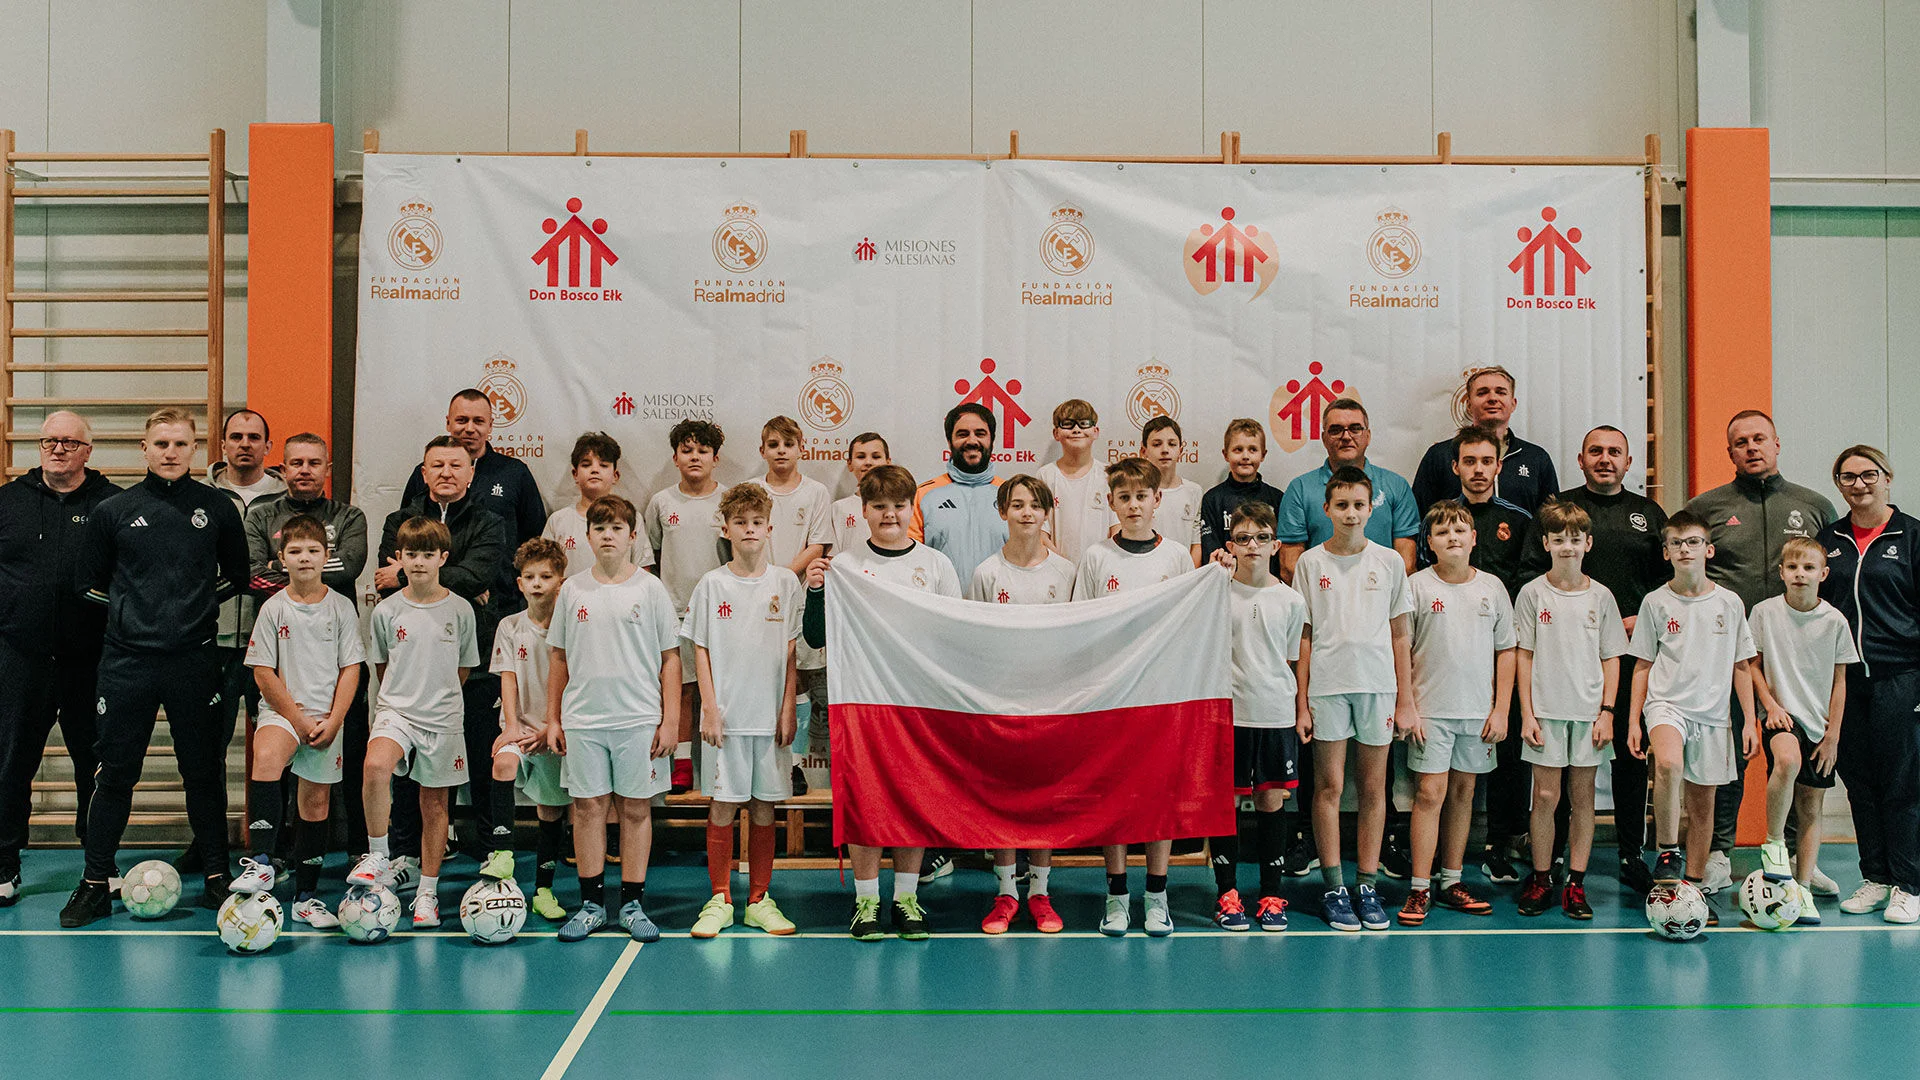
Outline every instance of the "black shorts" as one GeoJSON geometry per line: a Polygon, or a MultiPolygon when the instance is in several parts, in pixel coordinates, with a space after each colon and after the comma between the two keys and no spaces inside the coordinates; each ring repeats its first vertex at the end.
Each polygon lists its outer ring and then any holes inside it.
{"type": "Polygon", "coordinates": [[[1805,732],[1797,723],[1790,732],[1762,728],[1763,747],[1770,775],[1774,766],[1774,755],[1772,744],[1775,737],[1790,734],[1796,738],[1800,748],[1801,764],[1795,784],[1817,789],[1831,789],[1834,785],[1838,769],[1823,776],[1816,771],[1813,760],[1816,743],[1808,739],[1805,732]]]}
{"type": "Polygon", "coordinates": [[[1266,728],[1234,727],[1234,791],[1237,796],[1272,789],[1296,789],[1298,785],[1299,740],[1295,728],[1266,728]]]}

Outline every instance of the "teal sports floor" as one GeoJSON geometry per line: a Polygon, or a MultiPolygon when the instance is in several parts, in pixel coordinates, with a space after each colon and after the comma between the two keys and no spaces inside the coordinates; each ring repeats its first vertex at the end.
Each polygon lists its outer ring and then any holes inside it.
{"type": "MultiPolygon", "coordinates": [[[[1822,901],[1825,927],[1770,933],[1740,927],[1727,895],[1716,900],[1724,926],[1684,945],[1654,939],[1635,900],[1597,872],[1588,879],[1595,921],[1518,917],[1507,886],[1490,918],[1437,910],[1423,928],[1356,934],[1332,932],[1317,918],[1317,876],[1290,880],[1291,927],[1284,935],[1214,929],[1210,871],[1176,866],[1171,891],[1179,931],[1163,940],[1138,933],[1115,941],[1095,932],[1104,880],[1098,869],[1056,869],[1052,893],[1068,932],[984,937],[977,928],[994,889],[990,873],[966,869],[920,890],[937,932],[931,942],[857,943],[844,936],[851,892],[832,870],[776,873],[773,892],[802,933],[779,940],[739,925],[711,942],[685,936],[707,889],[700,865],[657,865],[649,875],[647,909],[668,936],[644,947],[615,932],[563,946],[537,915],[516,943],[489,949],[468,943],[457,924],[367,947],[297,927],[261,956],[227,956],[191,881],[181,908],[157,923],[137,923],[121,912],[82,931],[58,931],[57,912],[80,875],[78,851],[28,851],[25,898],[0,914],[0,1077],[585,1077],[786,1078],[1320,1076],[1743,1076],[1783,1067],[1824,1076],[1906,1075],[1920,1031],[1920,929],[1839,914],[1836,900],[1822,901]]],[[[448,864],[440,895],[449,917],[477,867],[464,859],[448,864]]],[[[1851,846],[1828,845],[1822,866],[1848,890],[1857,880],[1851,846]]],[[[345,865],[331,860],[322,894],[336,902],[345,865]]],[[[556,889],[570,906],[578,892],[566,867],[556,889]]],[[[1736,878],[1758,865],[1756,852],[1736,855],[1736,878]]],[[[1403,883],[1383,883],[1391,911],[1404,895],[1403,883]]]]}

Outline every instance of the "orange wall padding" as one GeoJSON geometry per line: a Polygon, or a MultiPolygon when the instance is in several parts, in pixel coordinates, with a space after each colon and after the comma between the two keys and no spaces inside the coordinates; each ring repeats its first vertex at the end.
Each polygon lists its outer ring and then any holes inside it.
{"type": "MultiPolygon", "coordinates": [[[[261,124],[249,125],[247,406],[267,417],[278,449],[286,436],[309,431],[332,441],[333,130],[330,124],[261,124]]],[[[345,448],[332,448],[337,459],[345,448]]]]}

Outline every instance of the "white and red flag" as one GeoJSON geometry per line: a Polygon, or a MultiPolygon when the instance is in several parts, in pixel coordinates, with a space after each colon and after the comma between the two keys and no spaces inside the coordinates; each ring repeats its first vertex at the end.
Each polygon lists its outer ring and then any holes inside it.
{"type": "Polygon", "coordinates": [[[1234,826],[1228,574],[1213,566],[1141,590],[1088,602],[1022,606],[969,602],[902,588],[838,566],[829,571],[826,600],[835,843],[973,848],[1077,847],[1221,834],[1234,826]]]}

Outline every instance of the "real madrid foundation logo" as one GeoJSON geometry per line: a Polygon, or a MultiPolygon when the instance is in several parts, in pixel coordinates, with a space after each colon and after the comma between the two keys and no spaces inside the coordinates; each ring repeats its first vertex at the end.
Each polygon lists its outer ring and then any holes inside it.
{"type": "Polygon", "coordinates": [[[724,219],[713,235],[713,253],[720,266],[729,272],[739,274],[751,272],[764,261],[767,250],[767,236],[757,221],[757,208],[743,202],[729,206],[724,212],[724,219]]]}
{"type": "Polygon", "coordinates": [[[1396,208],[1390,207],[1376,215],[1377,227],[1368,240],[1367,253],[1370,264],[1382,277],[1393,278],[1404,277],[1416,268],[1421,258],[1421,249],[1418,237],[1409,226],[1410,216],[1396,208]]]}
{"type": "Polygon", "coordinates": [[[1055,273],[1065,276],[1074,276],[1085,270],[1092,260],[1094,252],[1094,238],[1084,223],[1082,210],[1069,204],[1063,204],[1052,211],[1053,222],[1044,232],[1041,239],[1041,257],[1046,266],[1055,273]]]}
{"type": "Polygon", "coordinates": [[[497,427],[510,427],[521,418],[526,406],[526,391],[515,373],[517,364],[504,353],[497,353],[485,362],[483,377],[477,387],[488,396],[492,406],[494,422],[497,427]]]}
{"type": "Polygon", "coordinates": [[[1150,420],[1160,416],[1179,417],[1180,399],[1177,391],[1170,381],[1172,374],[1170,369],[1153,361],[1137,368],[1138,380],[1130,390],[1127,402],[1128,417],[1135,429],[1141,427],[1150,420]]]}
{"type": "Polygon", "coordinates": [[[434,208],[424,200],[413,200],[403,204],[399,209],[400,216],[390,231],[388,241],[389,254],[398,265],[411,270],[422,270],[432,265],[442,250],[442,236],[431,216],[434,208]]]}
{"type": "Polygon", "coordinates": [[[853,409],[853,397],[850,388],[841,377],[843,368],[829,357],[823,357],[810,368],[811,378],[800,391],[798,406],[802,421],[816,430],[829,431],[837,429],[846,423],[853,409]]]}

